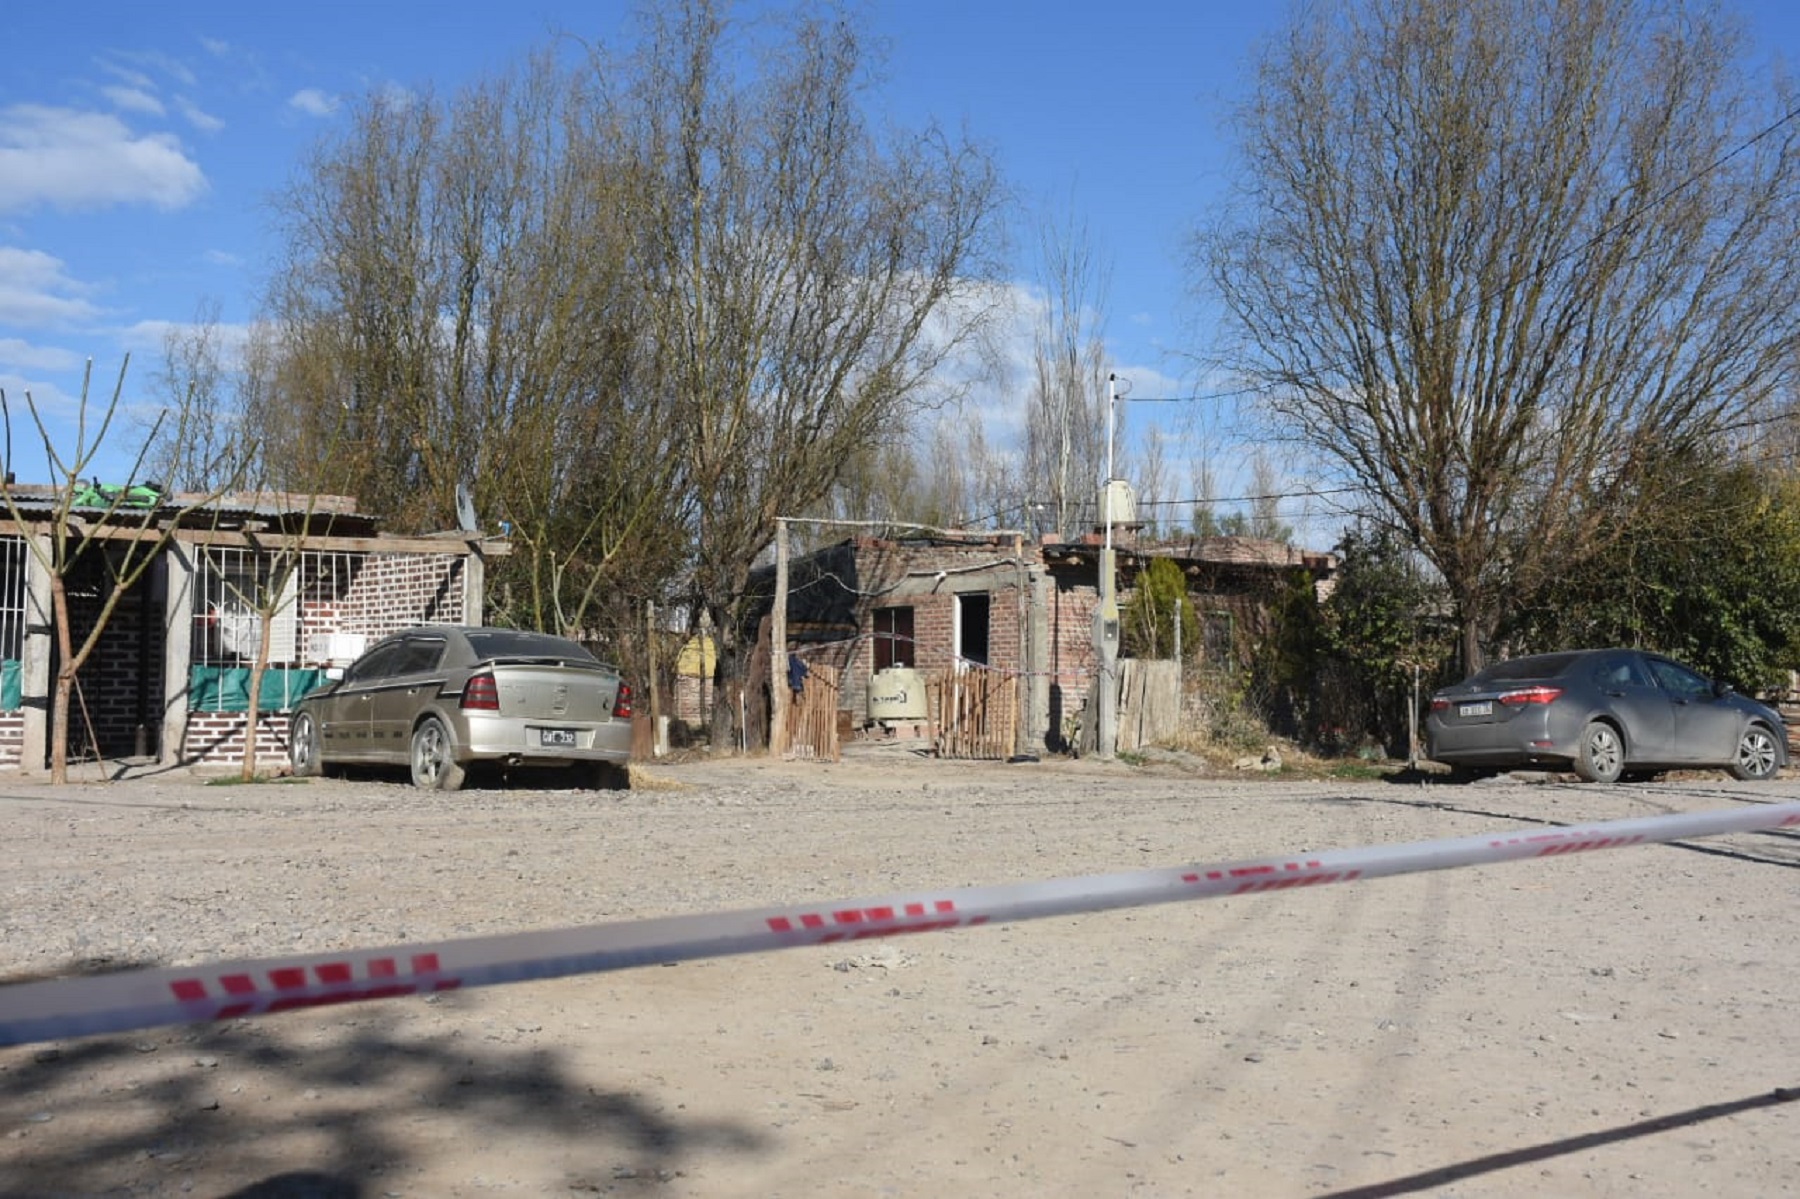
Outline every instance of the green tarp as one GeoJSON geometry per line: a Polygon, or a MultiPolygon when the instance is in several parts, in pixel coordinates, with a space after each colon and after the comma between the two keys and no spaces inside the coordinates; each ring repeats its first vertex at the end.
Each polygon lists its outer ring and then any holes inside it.
{"type": "Polygon", "coordinates": [[[0,710],[15,711],[22,708],[22,674],[20,661],[11,659],[0,662],[0,710]]]}
{"type": "MultiPolygon", "coordinates": [[[[189,708],[194,711],[247,712],[251,672],[249,668],[196,665],[191,668],[189,708]]],[[[323,681],[323,669],[268,668],[263,674],[258,709],[265,712],[286,710],[323,681]]]]}

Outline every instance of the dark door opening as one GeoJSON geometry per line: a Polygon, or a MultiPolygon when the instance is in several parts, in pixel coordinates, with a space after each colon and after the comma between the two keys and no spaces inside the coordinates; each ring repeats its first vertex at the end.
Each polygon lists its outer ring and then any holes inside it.
{"type": "Polygon", "coordinates": [[[989,644],[991,599],[987,593],[974,594],[958,594],[958,655],[963,661],[984,665],[990,662],[989,644]]]}

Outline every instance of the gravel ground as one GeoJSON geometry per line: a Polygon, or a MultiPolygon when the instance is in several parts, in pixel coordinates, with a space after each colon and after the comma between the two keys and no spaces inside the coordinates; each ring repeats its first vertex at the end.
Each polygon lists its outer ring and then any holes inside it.
{"type": "MultiPolygon", "coordinates": [[[[1792,1036],[1800,835],[1760,834],[671,966],[0,1050],[0,1196],[844,1195],[1773,1196],[1800,1192],[1800,1050],[1792,1036]]],[[[514,789],[431,794],[370,776],[234,787],[168,774],[60,788],[0,780],[0,979],[357,948],[650,916],[834,899],[1474,834],[1800,798],[1800,783],[1736,784],[1715,775],[1613,788],[1518,777],[1485,783],[1295,782],[1212,777],[1175,763],[947,764],[882,745],[832,765],[729,760],[651,767],[629,793],[514,789]]]]}

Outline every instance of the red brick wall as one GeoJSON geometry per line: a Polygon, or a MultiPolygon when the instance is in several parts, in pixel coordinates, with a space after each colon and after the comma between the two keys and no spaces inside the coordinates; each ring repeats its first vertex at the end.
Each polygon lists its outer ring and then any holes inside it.
{"type": "Polygon", "coordinates": [[[951,669],[956,659],[956,598],[958,594],[986,595],[989,600],[988,666],[995,670],[1017,672],[1021,667],[1021,611],[1020,574],[1016,565],[1007,565],[1003,581],[991,572],[977,576],[970,568],[991,566],[1011,558],[1010,546],[885,545],[868,542],[858,549],[858,588],[865,593],[874,593],[862,609],[860,625],[865,631],[852,658],[847,654],[840,705],[859,726],[867,721],[869,681],[874,669],[874,646],[866,634],[874,607],[911,607],[914,615],[914,667],[927,675],[951,669]],[[934,587],[929,593],[884,594],[908,576],[934,587]],[[941,570],[944,578],[932,582],[931,577],[941,570]]]}
{"type": "Polygon", "coordinates": [[[1093,641],[1093,621],[1099,606],[1099,595],[1092,586],[1070,585],[1066,579],[1056,579],[1049,590],[1047,619],[1050,634],[1049,657],[1046,669],[1050,676],[1049,732],[1052,739],[1060,738],[1069,718],[1082,711],[1087,701],[1099,668],[1093,641]]]}
{"type": "MultiPolygon", "coordinates": [[[[245,713],[192,713],[188,719],[183,748],[183,760],[213,765],[236,764],[242,761],[244,731],[247,723],[245,713]]],[[[288,753],[288,713],[259,713],[256,742],[257,768],[265,770],[286,762],[288,753]]]]}
{"type": "Polygon", "coordinates": [[[19,765],[22,759],[23,735],[23,713],[19,711],[0,712],[0,766],[15,767],[19,765]]]}
{"type": "Polygon", "coordinates": [[[338,606],[343,631],[366,633],[372,639],[418,624],[464,624],[463,583],[464,559],[456,555],[370,555],[338,606]]]}

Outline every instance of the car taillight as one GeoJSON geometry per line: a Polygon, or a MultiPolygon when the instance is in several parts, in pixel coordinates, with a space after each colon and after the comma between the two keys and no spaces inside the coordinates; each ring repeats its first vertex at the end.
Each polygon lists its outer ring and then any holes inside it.
{"type": "Polygon", "coordinates": [[[1557,687],[1541,686],[1525,688],[1500,694],[1496,699],[1504,705],[1516,707],[1531,704],[1546,704],[1552,702],[1563,693],[1563,689],[1557,687]]]}
{"type": "Polygon", "coordinates": [[[1433,696],[1430,702],[1430,710],[1434,712],[1444,712],[1448,710],[1450,706],[1450,702],[1447,698],[1439,696],[1433,696]]]}
{"type": "Polygon", "coordinates": [[[477,675],[470,678],[466,684],[460,700],[460,708],[467,710],[475,710],[498,711],[500,706],[497,684],[494,676],[490,673],[477,675]]]}
{"type": "Polygon", "coordinates": [[[622,681],[619,684],[613,708],[613,717],[618,718],[629,718],[633,716],[632,692],[630,685],[622,681]]]}

